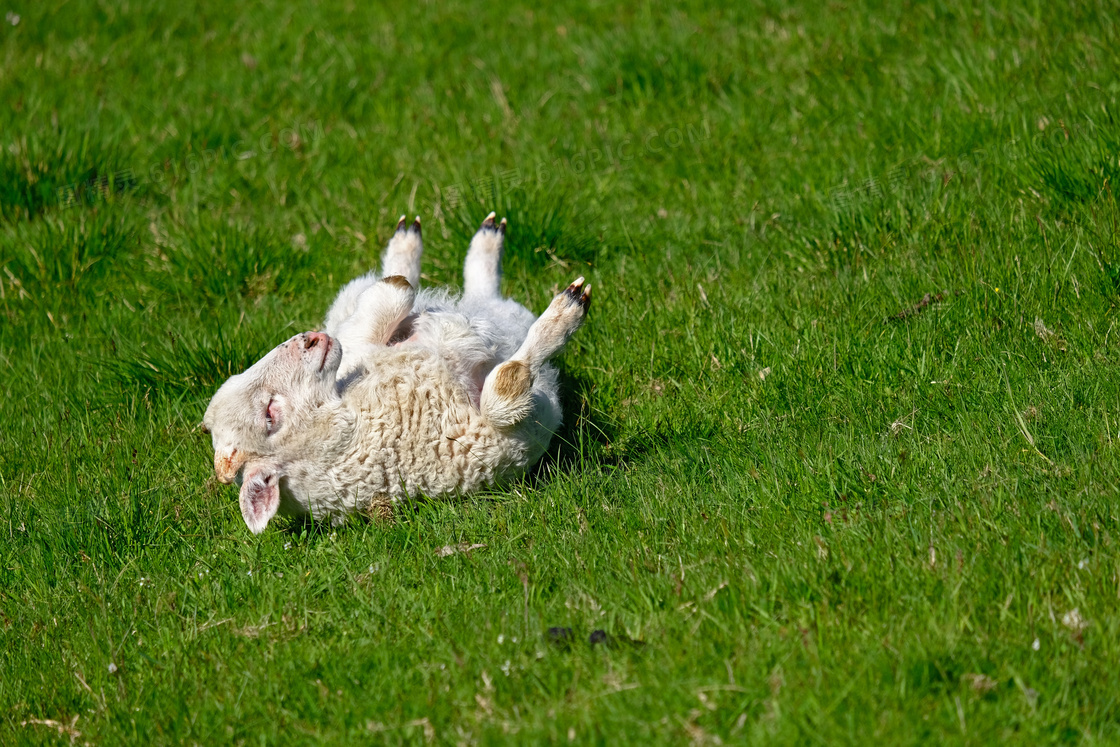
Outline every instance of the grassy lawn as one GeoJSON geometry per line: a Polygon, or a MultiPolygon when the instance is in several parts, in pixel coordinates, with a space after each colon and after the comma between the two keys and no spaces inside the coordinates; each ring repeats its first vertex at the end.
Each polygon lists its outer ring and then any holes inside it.
{"type": "Polygon", "coordinates": [[[730,3],[727,7],[591,4],[356,3],[100,2],[10,2],[0,35],[0,743],[445,743],[1115,743],[1120,740],[1120,205],[1120,26],[1112,3],[730,3]],[[234,489],[216,483],[199,419],[216,386],[292,333],[317,327],[339,284],[373,265],[402,212],[424,220],[426,283],[458,285],[468,237],[491,208],[509,217],[505,292],[537,311],[578,273],[596,287],[590,317],[563,357],[567,422],[543,462],[523,482],[458,502],[411,505],[390,525],[356,521],[336,530],[279,521],[257,538],[244,527],[234,489]],[[551,627],[572,628],[569,646],[550,641],[551,627]],[[486,546],[442,557],[438,549],[462,543],[486,546]]]}

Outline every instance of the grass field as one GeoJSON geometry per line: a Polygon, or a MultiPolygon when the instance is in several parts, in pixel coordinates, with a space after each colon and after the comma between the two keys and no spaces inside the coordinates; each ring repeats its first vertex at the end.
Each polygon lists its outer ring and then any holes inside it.
{"type": "Polygon", "coordinates": [[[695,5],[392,3],[200,3],[46,2],[11,6],[0,31],[0,739],[0,743],[345,743],[1115,743],[1120,741],[1120,314],[1120,120],[1120,18],[1113,3],[731,3],[721,10],[695,5]],[[510,218],[505,291],[535,310],[579,273],[596,287],[590,318],[563,356],[567,422],[541,465],[523,482],[460,502],[413,505],[388,525],[354,522],[337,530],[279,522],[257,538],[245,529],[233,489],[216,483],[199,419],[217,384],[293,333],[316,327],[339,284],[373,265],[401,213],[424,220],[426,282],[457,284],[468,237],[491,208],[510,218]],[[548,628],[571,627],[572,646],[551,644],[548,628]],[[457,543],[485,543],[470,553],[436,554],[457,543]],[[590,645],[592,631],[606,630],[616,645],[590,645]]]}

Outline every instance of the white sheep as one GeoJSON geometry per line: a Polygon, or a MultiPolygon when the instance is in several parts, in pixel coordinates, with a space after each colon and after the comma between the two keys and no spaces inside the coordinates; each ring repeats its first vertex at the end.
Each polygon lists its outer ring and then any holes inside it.
{"type": "Polygon", "coordinates": [[[495,224],[491,213],[473,238],[465,262],[463,296],[419,288],[422,243],[419,220],[407,227],[403,217],[382,258],[382,274],[368,273],[343,287],[327,315],[323,332],[301,333],[284,342],[243,373],[231,377],[217,390],[204,415],[203,428],[212,435],[215,471],[220,482],[240,484],[240,509],[251,532],[260,533],[274,515],[306,515],[338,525],[355,512],[385,514],[393,503],[411,497],[457,495],[519,476],[543,454],[561,419],[556,370],[548,363],[582,322],[590,301],[590,289],[580,277],[554,299],[540,318],[500,293],[501,259],[506,223],[495,224]]]}

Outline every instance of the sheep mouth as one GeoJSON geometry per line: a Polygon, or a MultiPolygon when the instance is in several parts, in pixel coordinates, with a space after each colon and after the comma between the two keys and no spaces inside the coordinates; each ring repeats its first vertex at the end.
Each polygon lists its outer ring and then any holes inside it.
{"type": "Polygon", "coordinates": [[[335,342],[334,338],[327,336],[325,343],[323,346],[323,354],[318,371],[321,373],[326,366],[331,353],[335,346],[335,342]]]}

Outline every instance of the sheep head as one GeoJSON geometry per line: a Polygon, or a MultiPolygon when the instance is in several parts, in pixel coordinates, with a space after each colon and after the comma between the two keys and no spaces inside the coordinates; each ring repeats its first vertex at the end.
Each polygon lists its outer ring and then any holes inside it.
{"type": "Polygon", "coordinates": [[[281,482],[288,466],[314,448],[319,422],[318,413],[327,403],[338,400],[334,376],[342,359],[342,349],[337,340],[319,331],[298,334],[275,348],[247,370],[228,379],[215,394],[205,413],[203,427],[212,437],[215,470],[218,480],[225,484],[236,483],[240,486],[240,509],[251,532],[260,533],[281,506],[281,482]]]}

